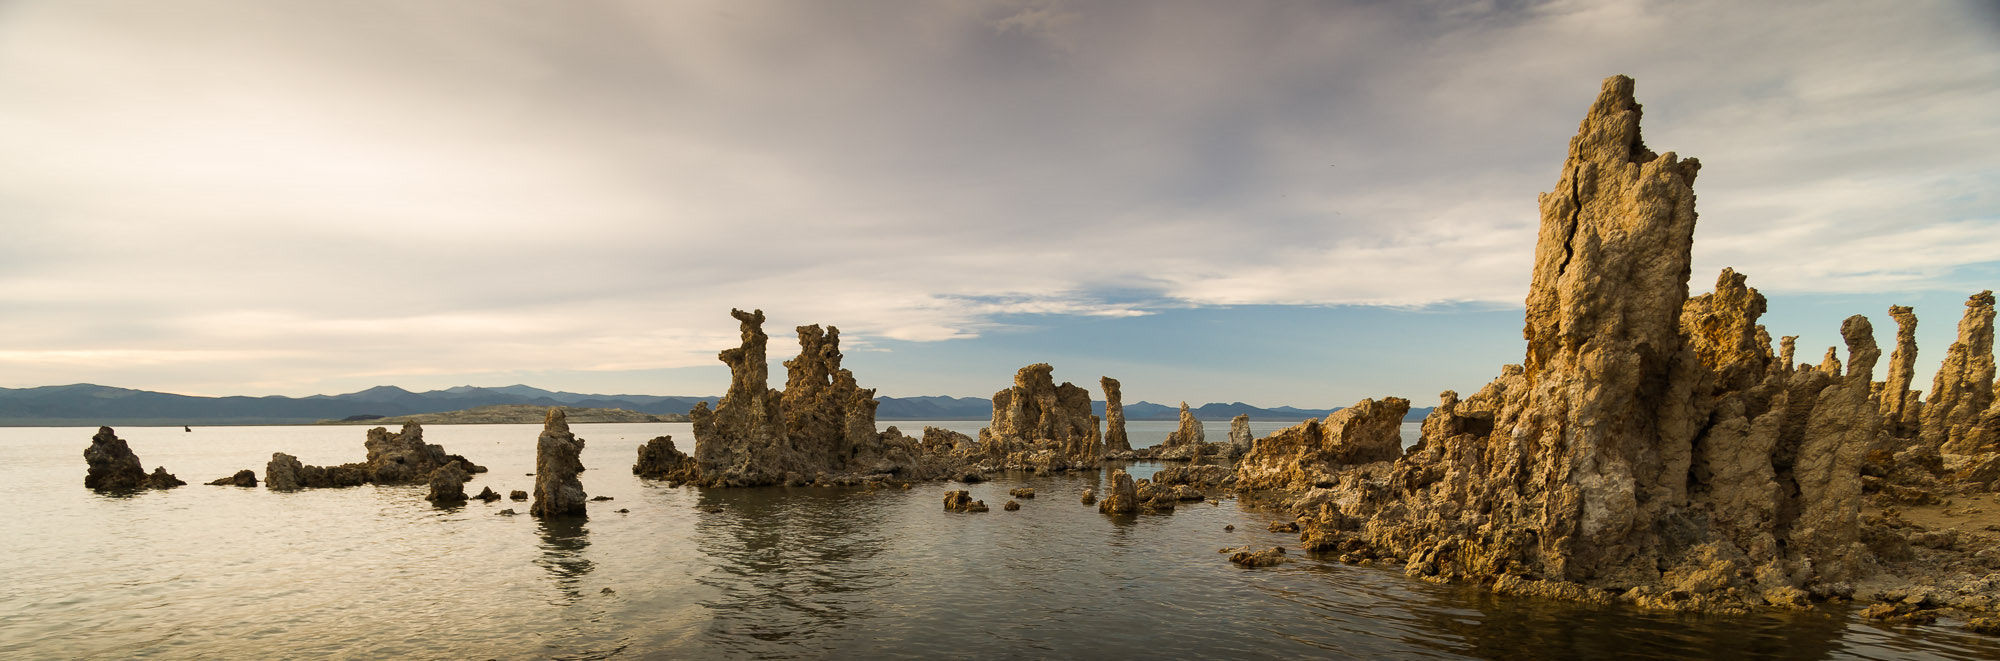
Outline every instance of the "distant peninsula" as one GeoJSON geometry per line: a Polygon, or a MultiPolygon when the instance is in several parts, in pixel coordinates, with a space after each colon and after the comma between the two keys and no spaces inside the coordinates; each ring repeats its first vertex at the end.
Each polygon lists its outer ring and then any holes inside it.
{"type": "MultiPolygon", "coordinates": [[[[452,411],[394,416],[358,415],[336,420],[321,420],[315,424],[352,425],[396,425],[412,423],[423,425],[467,424],[541,424],[547,416],[550,407],[532,404],[499,404],[452,411]]],[[[615,408],[554,407],[562,409],[570,423],[632,423],[687,422],[689,418],[684,414],[652,414],[615,408]]]]}

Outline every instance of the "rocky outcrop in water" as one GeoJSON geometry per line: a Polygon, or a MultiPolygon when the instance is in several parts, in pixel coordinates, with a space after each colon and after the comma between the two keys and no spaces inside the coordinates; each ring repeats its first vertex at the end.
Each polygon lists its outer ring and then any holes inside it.
{"type": "Polygon", "coordinates": [[[471,479],[470,475],[464,471],[460,462],[453,461],[433,471],[428,477],[429,491],[425,499],[437,505],[461,504],[467,501],[467,495],[464,490],[464,483],[471,479]]]}
{"type": "Polygon", "coordinates": [[[256,487],[259,483],[254,471],[245,468],[228,477],[219,478],[206,484],[221,486],[256,487]]]}
{"type": "Polygon", "coordinates": [[[147,476],[140,461],[124,439],[118,438],[111,427],[100,427],[92,439],[91,445],[83,451],[88,468],[85,481],[86,488],[103,491],[120,491],[140,489],[148,486],[147,476]]]}
{"type": "Polygon", "coordinates": [[[979,436],[980,457],[968,457],[988,466],[1034,470],[1045,472],[1097,467],[1105,451],[1087,390],[1067,382],[1057,385],[1052,378],[1052,366],[1044,363],[1026,366],[1017,371],[1012,387],[996,392],[993,398],[993,412],[989,426],[982,429],[979,436]]]}
{"type": "Polygon", "coordinates": [[[1120,381],[1104,375],[1099,381],[1106,398],[1106,403],[1104,421],[1106,430],[1104,436],[1104,450],[1107,455],[1133,452],[1126,429],[1126,420],[1122,406],[1122,393],[1120,381]]]}
{"type": "Polygon", "coordinates": [[[851,371],[841,368],[837,327],[798,326],[801,355],[785,363],[788,375],[785,391],[767,388],[766,347],[769,338],[762,332],[763,312],[731,311],[740,322],[742,345],[720,353],[720,359],[731,368],[732,382],[727,393],[712,411],[704,402],[690,412],[695,434],[696,484],[707,486],[755,486],[785,484],[856,484],[887,479],[932,480],[955,474],[956,468],[948,457],[926,452],[924,444],[895,430],[876,432],[874,390],[859,388],[851,371]]]}
{"type": "Polygon", "coordinates": [[[1957,339],[1950,347],[1934,378],[1930,397],[1923,404],[1921,415],[1921,437],[1927,444],[1949,454],[1968,454],[1998,450],[1986,439],[1974,437],[1980,418],[1994,403],[1995,367],[1993,349],[1994,296],[1990,290],[1972,296],[1966,304],[1966,311],[1958,327],[1957,339]]]}
{"type": "Polygon", "coordinates": [[[658,436],[638,448],[638,458],[632,469],[635,475],[645,478],[666,481],[673,485],[698,481],[699,475],[698,467],[694,459],[676,449],[670,436],[658,436]]]}
{"type": "Polygon", "coordinates": [[[434,471],[454,461],[462,462],[461,469],[471,473],[485,472],[486,468],[478,466],[461,456],[446,453],[442,446],[424,443],[422,426],[415,423],[406,423],[399,432],[391,434],[385,427],[376,427],[369,430],[364,444],[367,454],[365,462],[369,482],[380,485],[415,484],[426,482],[434,471]]]}
{"type": "Polygon", "coordinates": [[[323,467],[302,464],[296,457],[280,452],[274,453],[265,470],[266,487],[271,490],[286,491],[308,488],[348,487],[371,483],[381,485],[411,485],[427,483],[434,472],[452,462],[460,463],[461,469],[471,474],[488,471],[460,455],[447,453],[441,445],[424,443],[422,426],[409,422],[398,432],[392,433],[382,426],[368,430],[364,443],[366,461],[323,467]]]}
{"type": "Polygon", "coordinates": [[[1410,407],[1409,400],[1386,396],[1383,400],[1366,399],[1330,414],[1324,421],[1310,420],[1255,441],[1249,451],[1237,464],[1236,473],[1239,487],[1251,489],[1299,489],[1334,486],[1336,472],[1348,466],[1394,460],[1402,455],[1401,424],[1410,407]]]}
{"type": "Polygon", "coordinates": [[[145,487],[153,489],[166,489],[185,485],[186,482],[165,471],[164,467],[156,467],[155,471],[147,475],[145,487]]]}
{"type": "Polygon", "coordinates": [[[302,464],[296,457],[280,452],[274,454],[266,466],[265,477],[265,488],[276,491],[288,491],[306,488],[325,488],[359,486],[368,482],[370,472],[367,464],[356,463],[325,467],[302,464]]]}
{"type": "MultiPolygon", "coordinates": [[[[1140,511],[1141,503],[1135,482],[1127,472],[1121,469],[1114,469],[1111,475],[1111,483],[1103,497],[1096,499],[1099,511],[1106,514],[1135,514],[1140,511]]],[[[1086,499],[1093,495],[1086,492],[1086,499]]]]}
{"type": "Polygon", "coordinates": [[[560,408],[551,408],[545,420],[544,428],[537,440],[536,480],[530,514],[537,517],[585,516],[588,497],[582,487],[578,476],[584,470],[579,457],[586,441],[571,433],[564,414],[560,408]]]}

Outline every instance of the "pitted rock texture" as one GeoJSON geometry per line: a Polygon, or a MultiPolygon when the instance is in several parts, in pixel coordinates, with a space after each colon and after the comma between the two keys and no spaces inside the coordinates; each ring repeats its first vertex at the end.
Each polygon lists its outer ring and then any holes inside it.
{"type": "Polygon", "coordinates": [[[991,423],[980,431],[980,447],[986,461],[1001,467],[1025,468],[1045,472],[1096,467],[1101,462],[1105,449],[1087,390],[1067,382],[1057,386],[1052,379],[1052,365],[1038,363],[1018,369],[1012,387],[994,393],[991,423]]]}
{"type": "Polygon", "coordinates": [[[530,514],[538,517],[585,516],[588,497],[583,489],[578,476],[584,469],[579,458],[586,441],[571,433],[562,409],[551,408],[545,420],[545,426],[537,441],[536,477],[530,514]]]}
{"type": "Polygon", "coordinates": [[[148,487],[146,474],[139,459],[124,440],[116,436],[111,427],[100,427],[92,439],[91,445],[83,452],[88,468],[84,483],[87,488],[103,491],[122,491],[139,489],[148,487]]]}
{"type": "Polygon", "coordinates": [[[1106,397],[1106,403],[1104,421],[1106,429],[1104,436],[1104,450],[1107,454],[1131,452],[1133,449],[1130,444],[1126,429],[1126,419],[1123,411],[1121,385],[1118,380],[1106,376],[1100,378],[1100,385],[1106,397]]]}
{"type": "Polygon", "coordinates": [[[759,486],[785,484],[857,484],[873,480],[935,480],[956,474],[958,467],[945,455],[926,451],[926,445],[895,430],[876,432],[874,390],[859,387],[852,372],[841,367],[837,328],[813,325],[797,327],[801,354],[785,363],[788,374],[786,390],[778,391],[767,387],[765,317],[761,310],[749,313],[734,309],[731,314],[740,322],[742,345],[721,352],[719,358],[730,367],[732,379],[728,392],[712,411],[704,401],[689,413],[695,434],[695,479],[687,481],[703,486],[759,486]]]}
{"type": "Polygon", "coordinates": [[[1934,378],[1930,396],[1923,404],[1921,416],[1921,437],[1927,443],[1948,454],[1967,454],[1998,450],[1974,435],[1980,416],[1994,403],[1995,365],[1993,352],[1995,300],[1990,290],[1972,296],[1966,304],[1966,310],[1957,330],[1957,339],[1950,347],[1934,378]]]}

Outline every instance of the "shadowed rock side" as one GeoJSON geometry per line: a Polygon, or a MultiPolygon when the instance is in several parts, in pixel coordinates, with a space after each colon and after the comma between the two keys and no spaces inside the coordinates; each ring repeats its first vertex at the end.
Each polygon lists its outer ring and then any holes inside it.
{"type": "Polygon", "coordinates": [[[670,436],[661,436],[652,439],[638,449],[638,458],[633,467],[633,474],[646,478],[667,481],[672,485],[698,481],[698,470],[694,459],[675,448],[670,436]]]}
{"type": "Polygon", "coordinates": [[[1044,472],[1094,468],[1100,464],[1105,451],[1087,390],[1067,382],[1056,386],[1051,375],[1054,368],[1046,363],[1022,367],[1015,376],[1013,387],[996,392],[993,398],[993,413],[989,426],[980,430],[978,454],[960,457],[989,470],[1003,468],[1044,472]]]}
{"type": "Polygon", "coordinates": [[[894,429],[876,432],[874,390],[859,388],[851,371],[841,368],[837,327],[798,326],[801,354],[785,364],[788,374],[786,391],[767,388],[766,349],[768,338],[762,330],[763,312],[731,311],[741,325],[742,346],[722,351],[719,358],[731,368],[732,382],[727,393],[712,411],[704,402],[690,412],[695,435],[695,473],[688,482],[703,486],[757,486],[787,484],[853,484],[890,479],[927,480],[950,476],[954,471],[949,458],[924,452],[924,445],[894,429]]]}
{"type": "Polygon", "coordinates": [[[1400,431],[1402,420],[1410,408],[1409,400],[1387,396],[1382,400],[1366,399],[1331,414],[1323,421],[1311,420],[1254,441],[1250,450],[1237,465],[1237,487],[1248,489],[1305,489],[1334,486],[1336,471],[1354,465],[1395,460],[1402,455],[1400,431]]]}
{"type": "MultiPolygon", "coordinates": [[[[536,480],[530,512],[534,517],[584,516],[588,499],[577,476],[585,469],[579,460],[585,441],[571,433],[562,409],[551,408],[545,420],[544,428],[537,440],[536,480]]],[[[463,499],[462,488],[459,495],[463,499]]]]}
{"type": "Polygon", "coordinates": [[[1995,366],[1993,352],[1995,301],[1992,291],[1984,291],[1968,299],[1963,319],[1958,326],[1957,340],[1950,346],[1934,378],[1931,398],[1925,401],[1921,416],[1921,437],[1928,444],[1948,454],[1967,454],[1997,450],[1991,444],[1992,438],[1978,438],[1975,433],[1980,417],[1994,402],[1995,366]]]}
{"type": "Polygon", "coordinates": [[[1106,396],[1104,450],[1107,455],[1112,455],[1133,452],[1127,434],[1123,409],[1121,385],[1118,380],[1106,376],[1100,378],[1100,384],[1106,396]]]}
{"type": "Polygon", "coordinates": [[[414,485],[427,483],[435,471],[456,460],[468,474],[488,471],[462,456],[448,453],[440,445],[424,443],[422,426],[408,422],[398,433],[391,433],[383,426],[368,430],[364,444],[367,459],[363,462],[321,467],[302,464],[297,458],[281,452],[274,453],[264,472],[266,489],[285,491],[307,488],[348,487],[371,483],[381,485],[414,485]]]}
{"type": "Polygon", "coordinates": [[[139,459],[124,440],[117,437],[111,427],[100,427],[92,439],[91,445],[83,453],[88,466],[85,482],[87,488],[103,491],[117,491],[141,489],[148,486],[146,474],[139,459]]]}

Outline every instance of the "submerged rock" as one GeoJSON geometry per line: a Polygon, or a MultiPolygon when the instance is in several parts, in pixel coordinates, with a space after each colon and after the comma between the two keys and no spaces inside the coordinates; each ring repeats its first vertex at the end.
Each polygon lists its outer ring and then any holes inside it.
{"type": "Polygon", "coordinates": [[[140,489],[148,486],[147,476],[139,459],[124,440],[117,437],[111,427],[100,427],[92,439],[91,445],[83,451],[88,468],[85,481],[86,488],[103,491],[119,491],[140,489]]]}
{"type": "Polygon", "coordinates": [[[523,490],[512,490],[508,496],[510,500],[517,501],[525,501],[529,499],[529,493],[523,490]]]}
{"type": "Polygon", "coordinates": [[[1082,493],[1080,499],[1081,504],[1086,505],[1092,505],[1098,503],[1094,490],[1090,489],[1085,489],[1082,493]]]}
{"type": "Polygon", "coordinates": [[[472,498],[490,503],[498,500],[502,497],[490,487],[484,487],[480,493],[472,498]]]}
{"type": "Polygon", "coordinates": [[[208,483],[210,485],[248,487],[255,487],[259,485],[256,475],[252,470],[245,469],[237,472],[231,476],[217,479],[208,483]]]}
{"type": "Polygon", "coordinates": [[[1229,560],[1233,563],[1246,567],[1267,567],[1287,563],[1289,560],[1283,547],[1271,547],[1257,551],[1240,551],[1231,555],[1229,560]]]}
{"type": "Polygon", "coordinates": [[[584,469],[580,461],[584,440],[571,433],[562,409],[551,408],[545,420],[545,426],[537,441],[536,481],[530,514],[539,517],[585,515],[588,497],[582,487],[578,476],[584,469]]]}
{"type": "Polygon", "coordinates": [[[1008,493],[1015,498],[1030,499],[1034,498],[1036,494],[1035,489],[1030,487],[1011,488],[1008,493]]]}
{"type": "Polygon", "coordinates": [[[1007,511],[1018,511],[1021,507],[1020,503],[1014,500],[1009,500],[1003,505],[1003,509],[1007,511]]]}
{"type": "Polygon", "coordinates": [[[1110,454],[1131,452],[1133,448],[1130,444],[1126,428],[1126,420],[1122,407],[1122,398],[1121,383],[1117,380],[1104,375],[1099,381],[1106,398],[1104,422],[1106,429],[1103,440],[1105,453],[1110,454]]]}

